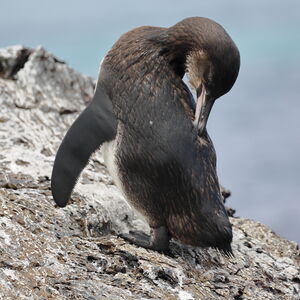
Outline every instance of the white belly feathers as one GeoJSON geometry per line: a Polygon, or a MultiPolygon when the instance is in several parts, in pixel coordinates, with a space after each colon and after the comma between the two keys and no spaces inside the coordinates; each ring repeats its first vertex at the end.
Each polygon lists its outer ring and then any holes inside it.
{"type": "Polygon", "coordinates": [[[103,143],[101,150],[103,155],[104,161],[109,173],[113,180],[115,184],[120,190],[124,194],[123,186],[120,179],[118,167],[117,168],[115,153],[116,155],[116,139],[109,142],[103,143]]]}

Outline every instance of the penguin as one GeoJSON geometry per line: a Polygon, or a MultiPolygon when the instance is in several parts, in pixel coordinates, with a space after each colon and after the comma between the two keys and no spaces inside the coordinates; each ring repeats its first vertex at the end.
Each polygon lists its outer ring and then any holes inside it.
{"type": "Polygon", "coordinates": [[[115,183],[124,195],[128,203],[143,216],[150,226],[150,236],[140,232],[125,233],[120,235],[129,242],[145,248],[160,251],[168,251],[171,238],[195,247],[213,247],[228,255],[232,255],[232,228],[222,200],[216,169],[216,155],[214,147],[206,129],[207,121],[214,102],[232,88],[238,75],[240,66],[240,56],[238,48],[222,26],[210,19],[201,17],[187,18],[168,28],[144,26],[136,28],[122,35],[106,55],[102,63],[94,96],[90,104],[77,118],[66,134],[57,152],[52,172],[51,183],[52,194],[57,205],[61,207],[66,206],[78,178],[93,152],[102,147],[105,163],[115,183]],[[186,73],[190,87],[196,92],[196,102],[189,88],[182,79],[186,73]]]}

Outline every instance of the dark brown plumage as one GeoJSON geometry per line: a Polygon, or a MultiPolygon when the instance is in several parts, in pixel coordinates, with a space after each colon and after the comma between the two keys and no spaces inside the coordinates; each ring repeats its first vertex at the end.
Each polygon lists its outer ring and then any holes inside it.
{"type": "Polygon", "coordinates": [[[212,246],[231,253],[232,230],[222,200],[216,170],[216,158],[214,148],[205,128],[211,107],[216,99],[230,90],[236,79],[239,69],[239,53],[234,43],[222,27],[209,19],[196,17],[186,19],[169,28],[147,27],[140,27],[126,33],[115,43],[104,59],[98,81],[95,96],[88,113],[76,121],[65,138],[59,151],[52,177],[53,182],[64,182],[70,162],[64,163],[64,156],[72,157],[74,171],[69,172],[75,180],[60,192],[57,184],[52,185],[55,200],[58,204],[65,205],[79,174],[88,159],[80,159],[80,153],[84,151],[86,158],[103,142],[110,141],[105,147],[106,156],[111,154],[114,167],[108,166],[117,184],[123,191],[128,202],[144,215],[152,230],[150,241],[140,234],[122,235],[127,239],[145,247],[160,250],[167,249],[171,237],[193,246],[212,246]],[[196,108],[192,95],[181,78],[187,73],[191,86],[196,90],[198,99],[196,108]],[[89,133],[92,127],[95,133],[88,139],[78,141],[77,135],[82,135],[87,129],[89,133]],[[100,114],[97,122],[88,120],[90,115],[100,114]],[[104,108],[107,112],[106,116],[100,113],[104,108]],[[76,167],[77,160],[82,162],[76,167]]]}

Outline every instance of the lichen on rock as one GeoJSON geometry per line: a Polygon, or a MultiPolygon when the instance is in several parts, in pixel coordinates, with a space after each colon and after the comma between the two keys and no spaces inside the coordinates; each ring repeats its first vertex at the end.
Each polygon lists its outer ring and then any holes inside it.
{"type": "Polygon", "coordinates": [[[147,231],[149,227],[130,209],[106,172],[100,150],[94,154],[88,166],[82,174],[68,206],[62,209],[55,207],[50,188],[50,176],[55,154],[64,134],[72,122],[93,96],[94,84],[92,79],[77,72],[42,48],[32,49],[16,46],[0,50],[0,169],[0,299],[11,299],[186,299],[299,299],[299,251],[295,242],[288,241],[278,236],[264,225],[254,221],[240,218],[231,218],[234,232],[233,249],[235,257],[231,258],[224,257],[214,249],[198,249],[184,246],[174,241],[169,256],[134,246],[117,237],[117,233],[136,229],[147,231]]]}

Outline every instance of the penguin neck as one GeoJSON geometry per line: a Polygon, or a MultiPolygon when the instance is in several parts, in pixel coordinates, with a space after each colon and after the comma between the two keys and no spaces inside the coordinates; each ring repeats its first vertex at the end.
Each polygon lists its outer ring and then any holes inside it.
{"type": "Polygon", "coordinates": [[[175,74],[181,78],[182,79],[183,78],[186,71],[186,62],[189,51],[184,44],[185,43],[180,44],[176,44],[170,43],[169,39],[165,39],[164,36],[163,36],[159,45],[159,54],[163,56],[171,67],[175,74]]]}
{"type": "MultiPolygon", "coordinates": [[[[153,37],[153,42],[159,50],[159,55],[163,56],[168,62],[171,67],[177,76],[178,76],[182,79],[186,72],[188,59],[195,50],[195,42],[194,37],[189,34],[189,32],[181,31],[177,31],[177,28],[171,27],[156,35],[154,39],[153,37]]],[[[201,49],[196,50],[202,50],[201,49]]]]}

